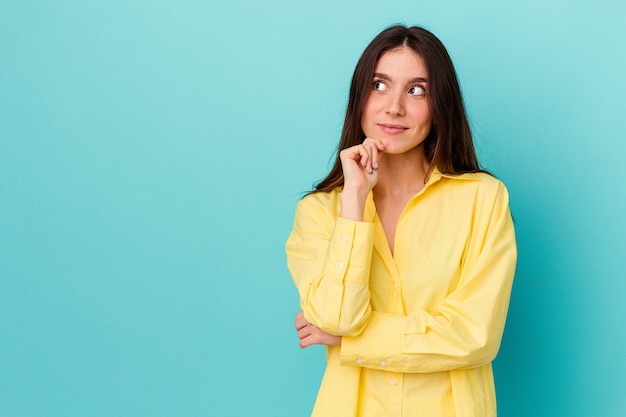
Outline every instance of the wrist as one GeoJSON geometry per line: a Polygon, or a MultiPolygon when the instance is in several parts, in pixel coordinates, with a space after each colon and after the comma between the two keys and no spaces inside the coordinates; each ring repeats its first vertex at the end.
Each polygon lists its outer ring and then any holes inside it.
{"type": "Polygon", "coordinates": [[[362,188],[346,186],[344,186],[340,194],[342,200],[346,199],[353,199],[357,201],[361,201],[365,202],[369,194],[370,190],[369,188],[362,188]]]}
{"type": "Polygon", "coordinates": [[[348,189],[344,188],[340,194],[340,199],[341,207],[339,216],[348,219],[356,221],[363,221],[365,206],[369,191],[370,190],[348,189]]]}

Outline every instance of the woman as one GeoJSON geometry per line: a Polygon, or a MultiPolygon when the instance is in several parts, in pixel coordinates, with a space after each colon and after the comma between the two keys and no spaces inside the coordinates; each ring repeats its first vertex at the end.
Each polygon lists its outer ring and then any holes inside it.
{"type": "Polygon", "coordinates": [[[312,415],[325,417],[413,416],[446,417],[496,416],[495,393],[491,363],[497,353],[505,322],[516,259],[515,237],[505,185],[479,167],[455,71],[444,46],[433,34],[419,27],[394,26],[380,33],[365,50],[355,69],[337,160],[331,172],[297,205],[294,227],[286,246],[289,269],[300,294],[302,311],[295,318],[301,348],[320,343],[327,346],[327,366],[312,415]]]}

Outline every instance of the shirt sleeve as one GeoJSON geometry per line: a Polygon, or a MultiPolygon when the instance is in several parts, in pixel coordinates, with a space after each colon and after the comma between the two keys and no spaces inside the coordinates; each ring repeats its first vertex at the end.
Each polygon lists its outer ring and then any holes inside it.
{"type": "Polygon", "coordinates": [[[364,332],[355,337],[343,337],[341,347],[341,364],[408,373],[435,372],[480,366],[490,362],[494,359],[499,348],[507,314],[517,254],[513,225],[508,204],[508,193],[500,182],[495,197],[491,199],[491,211],[488,205],[485,215],[477,220],[465,258],[458,286],[449,294],[434,312],[420,311],[407,315],[400,315],[373,311],[364,332]]]}
{"type": "Polygon", "coordinates": [[[337,217],[331,210],[311,196],[300,201],[296,209],[294,227],[286,243],[287,261],[290,272],[300,294],[300,304],[306,320],[329,334],[344,336],[361,334],[371,314],[369,283],[370,268],[374,237],[374,225],[369,222],[359,222],[337,217]]]}

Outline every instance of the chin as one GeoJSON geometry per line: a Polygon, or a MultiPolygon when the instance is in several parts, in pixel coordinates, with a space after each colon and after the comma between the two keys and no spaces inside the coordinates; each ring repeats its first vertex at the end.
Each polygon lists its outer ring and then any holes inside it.
{"type": "Polygon", "coordinates": [[[423,142],[413,146],[393,146],[397,144],[392,143],[386,144],[389,142],[384,142],[385,146],[385,154],[398,155],[407,153],[411,153],[415,152],[423,154],[424,152],[423,142]]]}

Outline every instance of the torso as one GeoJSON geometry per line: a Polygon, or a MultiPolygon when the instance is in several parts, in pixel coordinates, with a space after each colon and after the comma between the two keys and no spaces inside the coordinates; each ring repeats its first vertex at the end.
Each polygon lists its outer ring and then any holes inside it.
{"type": "MultiPolygon", "coordinates": [[[[380,162],[390,162],[390,156],[394,157],[393,165],[396,169],[383,178],[379,175],[378,184],[372,189],[377,214],[385,232],[390,251],[394,255],[396,228],[401,215],[410,200],[422,190],[426,184],[425,177],[429,171],[429,166],[423,152],[423,146],[420,145],[414,148],[414,152],[408,152],[402,155],[385,155],[385,159],[380,162]],[[401,179],[412,178],[410,182],[401,179]],[[406,169],[398,169],[398,166],[406,169]]],[[[381,173],[387,167],[381,165],[381,173]]]]}
{"type": "Polygon", "coordinates": [[[375,192],[374,195],[374,199],[376,206],[376,211],[385,232],[388,244],[392,255],[394,254],[395,235],[397,226],[401,213],[414,195],[415,194],[408,194],[399,198],[379,198],[375,192]]]}

